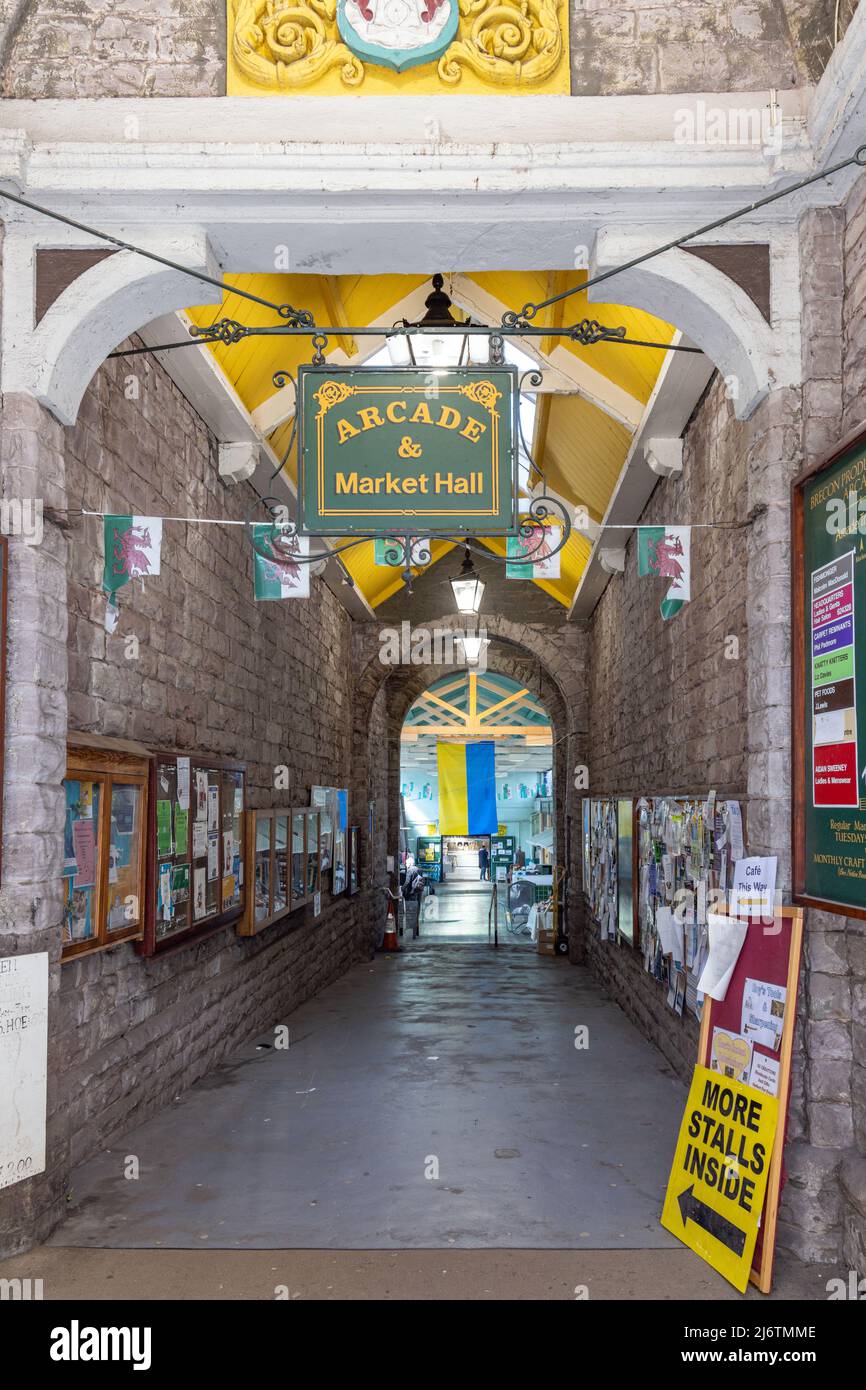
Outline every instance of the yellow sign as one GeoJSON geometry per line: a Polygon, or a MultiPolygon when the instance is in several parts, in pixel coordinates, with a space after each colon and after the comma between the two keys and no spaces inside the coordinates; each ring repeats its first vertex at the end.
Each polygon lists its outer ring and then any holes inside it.
{"type": "Polygon", "coordinates": [[[743,1292],[747,1286],[764,1199],[778,1120],[778,1099],[702,1066],[696,1066],[685,1110],[660,1223],[743,1292]]]}

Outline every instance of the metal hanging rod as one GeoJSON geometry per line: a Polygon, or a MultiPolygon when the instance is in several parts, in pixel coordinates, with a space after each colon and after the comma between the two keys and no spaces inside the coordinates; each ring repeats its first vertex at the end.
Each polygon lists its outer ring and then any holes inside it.
{"type": "Polygon", "coordinates": [[[157,263],[220,289],[272,309],[283,318],[309,324],[313,322],[312,314],[308,311],[298,311],[288,304],[280,305],[243,289],[227,286],[224,281],[128,242],[29,200],[5,189],[0,189],[0,196],[30,210],[63,224],[107,242],[119,249],[130,251],[157,263]]]}
{"type": "MultiPolygon", "coordinates": [[[[234,325],[231,331],[213,332],[227,321],[220,322],[207,328],[191,328],[191,338],[166,344],[117,350],[108,354],[108,359],[174,350],[180,348],[218,343],[230,345],[249,337],[266,336],[316,337],[322,335],[326,347],[328,336],[381,337],[388,339],[410,336],[454,336],[501,337],[502,326],[472,325],[458,325],[453,328],[436,328],[420,327],[387,329],[375,326],[346,327],[324,326],[299,327],[286,325],[264,326],[234,325]]],[[[611,329],[592,321],[585,320],[571,328],[554,329],[528,326],[512,336],[540,338],[566,338],[588,346],[602,342],[618,345],[635,346],[663,351],[677,351],[701,355],[702,349],[688,345],[629,339],[616,329],[611,329]]]]}

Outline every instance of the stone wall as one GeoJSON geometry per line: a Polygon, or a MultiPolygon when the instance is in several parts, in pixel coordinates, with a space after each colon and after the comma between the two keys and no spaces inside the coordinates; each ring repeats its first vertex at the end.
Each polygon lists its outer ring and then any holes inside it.
{"type": "Polygon", "coordinates": [[[782,0],[781,4],[760,0],[688,0],[676,5],[660,0],[571,0],[572,93],[584,95],[602,94],[751,91],[807,85],[818,80],[832,51],[832,0],[782,0]]]}
{"type": "MultiPolygon", "coordinates": [[[[294,1008],[369,953],[378,890],[332,899],[326,891],[318,920],[309,907],[251,939],[239,939],[233,926],[149,960],[139,958],[130,942],[59,966],[59,893],[53,894],[51,875],[62,855],[65,733],[69,729],[135,738],[149,746],[224,754],[248,762],[248,805],[308,804],[312,784],[350,786],[350,820],[361,825],[365,860],[368,799],[387,804],[382,771],[361,782],[351,766],[352,684],[348,615],[322,581],[313,577],[310,601],[299,604],[253,602],[251,554],[243,528],[165,523],[160,577],[121,590],[118,630],[105,633],[101,521],[73,515],[39,547],[16,546],[10,637],[10,756],[7,771],[4,950],[50,949],[53,966],[49,1108],[49,1176],[0,1194],[0,1243],[14,1249],[32,1217],[37,1236],[57,1221],[70,1168],[197,1080],[233,1048],[288,1018],[294,1008]],[[44,884],[27,911],[12,895],[19,881],[44,884]],[[289,791],[274,790],[275,768],[289,768],[289,791]],[[45,794],[34,798],[41,761],[47,766],[45,794]]],[[[56,506],[149,515],[247,518],[255,501],[249,484],[228,487],[218,477],[215,440],[166,374],[147,357],[106,362],[87,391],[76,426],[64,431],[30,401],[23,417],[9,401],[3,419],[4,482],[21,496],[36,488],[56,506]]],[[[381,728],[384,710],[379,700],[370,727],[381,728]]]]}
{"type": "MultiPolygon", "coordinates": [[[[746,502],[747,429],[735,419],[723,378],[713,377],[685,433],[683,475],[658,483],[640,521],[644,524],[702,522],[692,533],[692,600],[670,622],[662,621],[659,606],[667,584],[637,575],[636,536],[627,542],[625,572],[609,582],[590,622],[589,689],[589,785],[592,795],[694,795],[703,798],[712,787],[723,797],[745,801],[747,754],[743,723],[746,687],[746,571],[751,535],[746,502]]],[[[677,1015],[667,1006],[665,989],[644,970],[640,950],[599,939],[597,927],[587,918],[585,934],[586,959],[627,1014],[658,1047],[684,1082],[690,1076],[696,1053],[698,1025],[692,1014],[677,1015]]],[[[743,805],[748,834],[748,807],[743,805]]]]}
{"type": "MultiPolygon", "coordinates": [[[[818,80],[831,51],[833,0],[716,0],[687,0],[677,5],[657,0],[570,0],[572,91],[580,95],[700,91],[758,91],[802,85],[818,80]]],[[[3,96],[42,98],[121,96],[209,96],[225,94],[226,0],[0,0],[0,61],[3,96]]]]}
{"type": "Polygon", "coordinates": [[[592,617],[589,668],[591,794],[692,794],[703,796],[713,787],[721,796],[741,797],[746,786],[747,756],[742,723],[746,684],[746,566],[751,537],[746,500],[746,430],[735,418],[722,378],[715,376],[685,435],[683,473],[657,485],[641,519],[642,524],[701,522],[692,533],[692,601],[667,623],[658,609],[667,587],[665,582],[637,576],[636,535],[627,540],[625,573],[610,580],[592,617]]]}

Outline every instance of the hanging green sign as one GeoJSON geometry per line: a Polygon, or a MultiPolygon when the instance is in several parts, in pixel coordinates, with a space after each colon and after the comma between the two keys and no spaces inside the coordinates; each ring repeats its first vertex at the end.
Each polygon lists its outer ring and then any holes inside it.
{"type": "Polygon", "coordinates": [[[312,534],[338,536],[357,534],[490,535],[515,532],[517,524],[517,370],[507,366],[479,368],[350,368],[307,366],[298,369],[301,530],[312,534]]]}
{"type": "Polygon", "coordinates": [[[866,436],[860,436],[828,462],[799,479],[794,494],[794,540],[795,594],[794,631],[794,874],[797,901],[866,917],[866,436]]]}

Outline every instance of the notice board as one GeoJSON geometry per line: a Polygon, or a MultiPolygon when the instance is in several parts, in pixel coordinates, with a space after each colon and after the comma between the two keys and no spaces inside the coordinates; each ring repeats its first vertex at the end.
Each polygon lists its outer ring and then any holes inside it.
{"type": "Polygon", "coordinates": [[[794,559],[793,624],[793,674],[794,874],[795,902],[866,918],[866,573],[866,435],[861,434],[794,483],[792,552],[794,559]]]}
{"type": "MultiPolygon", "coordinates": [[[[697,1064],[728,1076],[751,1090],[771,1094],[770,1087],[775,1079],[778,1108],[778,1124],[767,1180],[766,1193],[752,1261],[750,1279],[764,1292],[768,1292],[771,1284],[777,1214],[781,1190],[784,1183],[784,1148],[790,1092],[790,1071],[797,1006],[797,992],[802,948],[803,910],[798,907],[778,907],[772,924],[756,919],[751,922],[723,1001],[704,998],[697,1064]],[[754,984],[770,986],[769,994],[785,991],[782,1013],[771,1005],[767,1012],[778,1021],[778,1042],[761,1041],[761,1032],[745,1029],[750,1056],[737,1055],[738,1040],[744,1036],[744,1004],[756,993],[754,984]],[[721,1034],[725,1034],[727,1051],[722,1050],[721,1034]]],[[[760,1011],[757,998],[754,1013],[760,1011]]]]}

